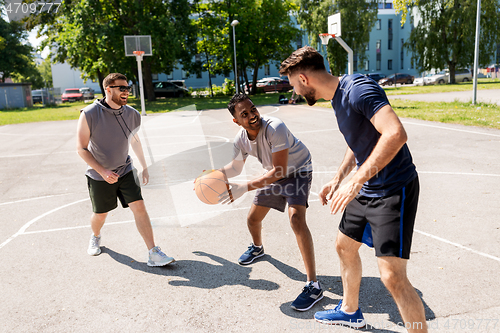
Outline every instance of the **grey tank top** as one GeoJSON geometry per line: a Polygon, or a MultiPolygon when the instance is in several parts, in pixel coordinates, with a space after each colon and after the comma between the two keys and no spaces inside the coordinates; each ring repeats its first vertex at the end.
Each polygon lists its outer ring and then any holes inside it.
{"type": "MultiPolygon", "coordinates": [[[[132,107],[125,105],[121,108],[117,110],[106,107],[97,100],[94,103],[81,110],[85,115],[90,131],[90,139],[88,149],[97,162],[105,168],[114,172],[120,176],[124,175],[132,170],[132,161],[128,153],[131,140],[136,140],[141,121],[140,113],[132,107]]],[[[103,181],[104,180],[99,173],[89,166],[86,171],[86,175],[95,180],[103,181]]]]}

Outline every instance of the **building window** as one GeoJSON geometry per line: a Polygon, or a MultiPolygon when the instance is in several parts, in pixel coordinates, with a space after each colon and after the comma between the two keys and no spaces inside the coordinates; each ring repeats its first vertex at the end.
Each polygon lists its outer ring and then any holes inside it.
{"type": "Polygon", "coordinates": [[[364,70],[367,71],[369,71],[369,61],[367,60],[365,60],[364,66],[364,70]]]}
{"type": "Polygon", "coordinates": [[[365,50],[368,51],[369,49],[369,43],[367,43],[366,46],[365,50]]]}
{"type": "Polygon", "coordinates": [[[381,19],[377,19],[376,24],[376,30],[381,30],[381,19]]]}
{"type": "Polygon", "coordinates": [[[200,54],[196,54],[195,57],[195,62],[201,62],[201,55],[200,54]]]}
{"type": "Polygon", "coordinates": [[[393,22],[393,21],[394,20],[390,19],[388,21],[388,50],[392,50],[393,30],[392,32],[393,22]]]}
{"type": "Polygon", "coordinates": [[[152,74],[152,80],[158,80],[158,74],[152,74]]]}
{"type": "Polygon", "coordinates": [[[227,70],[225,72],[224,70],[224,74],[223,72],[225,78],[229,78],[231,73],[231,71],[227,70]]]}
{"type": "Polygon", "coordinates": [[[202,74],[201,71],[196,73],[196,78],[201,79],[202,78],[202,74]]]}
{"type": "Polygon", "coordinates": [[[392,70],[392,59],[389,59],[388,62],[388,70],[392,70]]]}
{"type": "Polygon", "coordinates": [[[381,70],[381,40],[377,40],[376,45],[376,70],[379,71],[381,70]]]}
{"type": "Polygon", "coordinates": [[[401,69],[404,69],[404,39],[401,39],[401,51],[400,55],[401,69]]]}
{"type": "Polygon", "coordinates": [[[298,38],[296,45],[297,43],[297,49],[302,48],[302,38],[300,38],[302,37],[298,38]]]}
{"type": "Polygon", "coordinates": [[[269,76],[270,74],[270,65],[265,65],[264,68],[265,70],[265,74],[263,75],[269,76]]]}
{"type": "Polygon", "coordinates": [[[182,70],[181,69],[181,73],[182,79],[185,79],[189,77],[189,75],[186,71],[182,70]]]}
{"type": "Polygon", "coordinates": [[[358,71],[358,55],[355,53],[353,56],[353,71],[358,71]]]}
{"type": "Polygon", "coordinates": [[[385,3],[384,9],[392,9],[393,8],[393,4],[391,3],[385,3]]]}
{"type": "Polygon", "coordinates": [[[171,72],[167,74],[167,78],[168,80],[172,80],[174,78],[173,75],[173,71],[171,71],[171,72]]]}

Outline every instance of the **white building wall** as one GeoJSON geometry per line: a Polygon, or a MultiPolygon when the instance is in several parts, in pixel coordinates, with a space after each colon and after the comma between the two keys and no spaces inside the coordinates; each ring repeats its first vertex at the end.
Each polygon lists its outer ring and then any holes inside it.
{"type": "Polygon", "coordinates": [[[52,65],[52,72],[53,84],[54,88],[61,88],[61,92],[64,92],[64,89],[71,88],[77,88],[88,87],[92,88],[95,92],[100,92],[100,88],[98,82],[92,82],[91,80],[87,80],[85,84],[81,76],[81,72],[75,69],[73,69],[66,63],[57,63],[52,65]]]}

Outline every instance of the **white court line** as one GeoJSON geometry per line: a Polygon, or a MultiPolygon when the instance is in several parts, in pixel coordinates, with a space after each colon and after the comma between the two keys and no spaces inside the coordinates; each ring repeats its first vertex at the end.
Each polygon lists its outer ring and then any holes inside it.
{"type": "Polygon", "coordinates": [[[491,259],[495,260],[500,262],[500,258],[495,256],[490,255],[486,253],[482,252],[469,248],[457,243],[449,241],[443,238],[418,230],[414,229],[414,231],[421,234],[440,241],[454,246],[474,253],[485,257],[491,259]]]}
{"type": "Polygon", "coordinates": [[[0,207],[2,205],[14,204],[17,203],[24,202],[41,199],[49,198],[73,194],[75,193],[65,193],[67,194],[62,194],[45,196],[37,197],[26,199],[19,200],[8,202],[6,202],[0,203],[0,207]]]}
{"type": "Polygon", "coordinates": [[[49,215],[59,210],[78,203],[89,200],[89,198],[79,200],[59,207],[54,209],[39,216],[33,219],[27,223],[17,232],[8,239],[1,244],[0,245],[0,249],[2,248],[11,241],[18,236],[22,234],[33,224],[44,217],[49,215]]]}
{"type": "Polygon", "coordinates": [[[415,123],[407,121],[402,121],[403,124],[407,124],[419,126],[430,127],[435,128],[448,130],[461,132],[475,134],[485,135],[489,136],[500,137],[500,134],[485,133],[483,132],[471,131],[462,129],[450,128],[449,127],[426,124],[415,123]]]}

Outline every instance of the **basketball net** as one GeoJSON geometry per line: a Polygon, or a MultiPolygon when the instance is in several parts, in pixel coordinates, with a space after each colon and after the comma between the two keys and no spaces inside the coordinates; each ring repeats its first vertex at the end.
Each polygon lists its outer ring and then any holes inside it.
{"type": "Polygon", "coordinates": [[[335,38],[335,36],[334,34],[322,33],[318,35],[319,36],[323,45],[328,45],[328,43],[331,38],[335,38]]]}
{"type": "Polygon", "coordinates": [[[141,61],[143,60],[143,56],[145,52],[143,51],[133,51],[134,55],[135,54],[137,61],[141,61]]]}

